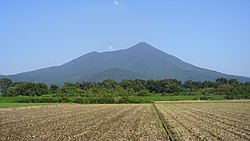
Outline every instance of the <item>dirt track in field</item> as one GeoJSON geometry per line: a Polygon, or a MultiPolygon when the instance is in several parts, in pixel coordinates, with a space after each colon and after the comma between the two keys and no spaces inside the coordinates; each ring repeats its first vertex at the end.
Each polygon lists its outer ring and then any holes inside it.
{"type": "Polygon", "coordinates": [[[100,105],[89,105],[66,104],[62,105],[38,106],[0,109],[0,140],[59,140],[99,140],[166,140],[165,133],[156,114],[155,110],[151,104],[138,104],[100,105]]]}
{"type": "Polygon", "coordinates": [[[190,102],[161,102],[156,104],[157,109],[159,110],[162,116],[172,133],[174,140],[229,140],[246,141],[250,140],[250,101],[237,101],[203,102],[192,101],[190,102]]]}

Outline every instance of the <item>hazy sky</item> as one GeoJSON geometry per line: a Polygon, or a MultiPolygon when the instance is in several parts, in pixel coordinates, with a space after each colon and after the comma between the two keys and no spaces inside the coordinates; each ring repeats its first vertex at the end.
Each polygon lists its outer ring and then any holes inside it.
{"type": "Polygon", "coordinates": [[[250,0],[0,0],[0,74],[13,74],[37,69],[55,65],[60,65],[91,51],[103,52],[101,51],[115,50],[127,48],[141,41],[144,41],[165,52],[173,55],[187,62],[197,66],[219,71],[225,73],[247,76],[250,76],[250,0]]]}

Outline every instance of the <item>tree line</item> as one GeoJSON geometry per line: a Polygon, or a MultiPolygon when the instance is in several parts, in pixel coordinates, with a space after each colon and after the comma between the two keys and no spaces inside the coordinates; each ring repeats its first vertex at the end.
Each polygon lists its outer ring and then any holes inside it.
{"type": "Polygon", "coordinates": [[[167,95],[196,95],[194,94],[209,95],[213,94],[216,95],[224,95],[226,99],[241,98],[250,98],[250,82],[242,83],[235,79],[218,78],[216,81],[207,81],[201,82],[189,80],[183,83],[175,79],[155,80],[143,80],[139,79],[131,80],[123,80],[119,82],[114,81],[109,79],[101,82],[81,82],[73,83],[67,82],[60,86],[53,84],[49,86],[43,83],[29,82],[12,82],[12,80],[8,78],[2,78],[0,81],[0,91],[3,96],[16,96],[20,95],[27,96],[41,96],[45,94],[51,94],[55,96],[62,97],[94,97],[129,96],[148,96],[156,94],[167,95]]]}

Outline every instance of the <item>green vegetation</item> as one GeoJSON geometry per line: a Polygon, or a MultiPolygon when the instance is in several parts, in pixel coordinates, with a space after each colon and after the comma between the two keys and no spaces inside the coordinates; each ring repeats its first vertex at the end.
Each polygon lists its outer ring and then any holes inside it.
{"type": "Polygon", "coordinates": [[[190,81],[190,80],[183,83],[174,79],[158,80],[142,80],[138,79],[134,80],[122,80],[120,83],[112,80],[105,80],[101,82],[83,82],[71,83],[67,82],[60,87],[54,84],[49,86],[43,83],[25,82],[12,82],[10,79],[4,78],[0,80],[0,88],[2,95],[0,98],[0,103],[70,103],[150,103],[154,101],[173,100],[211,100],[234,99],[250,99],[250,83],[241,83],[235,79],[228,80],[224,78],[218,78],[215,82],[211,81],[200,82],[190,81]]]}
{"type": "MultiPolygon", "coordinates": [[[[0,96],[0,108],[16,107],[25,106],[33,106],[44,105],[53,104],[51,103],[43,103],[45,102],[39,103],[21,103],[17,101],[25,100],[30,98],[32,97],[24,96],[18,96],[12,97],[0,96]]],[[[40,97],[43,98],[43,96],[40,97]]]]}
{"type": "Polygon", "coordinates": [[[17,107],[30,106],[34,106],[47,105],[52,103],[0,103],[0,108],[6,108],[17,107]]]}
{"type": "Polygon", "coordinates": [[[173,96],[167,95],[167,96],[156,94],[158,95],[144,96],[138,96],[118,97],[63,97],[65,98],[59,97],[53,97],[37,96],[31,97],[27,96],[7,97],[0,97],[0,107],[5,107],[1,105],[11,105],[9,106],[16,105],[29,105],[29,103],[47,103],[45,104],[52,103],[69,103],[90,104],[95,104],[122,103],[151,103],[154,101],[166,101],[187,100],[209,100],[207,99],[214,100],[220,100],[224,99],[224,97],[220,95],[213,95],[206,99],[204,99],[204,96],[194,95],[185,95],[173,96]]]}

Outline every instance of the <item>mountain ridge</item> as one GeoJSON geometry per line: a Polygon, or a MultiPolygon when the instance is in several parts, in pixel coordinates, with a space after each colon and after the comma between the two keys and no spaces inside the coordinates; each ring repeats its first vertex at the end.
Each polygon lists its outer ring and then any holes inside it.
{"type": "Polygon", "coordinates": [[[178,58],[172,55],[166,53],[150,45],[145,42],[139,42],[139,43],[129,48],[115,51],[98,52],[94,51],[90,52],[59,66],[54,66],[28,72],[21,73],[14,75],[0,76],[1,77],[8,77],[16,81],[32,81],[43,82],[49,84],[55,83],[57,84],[61,84],[65,82],[90,81],[100,81],[104,79],[111,79],[119,81],[122,79],[175,79],[183,81],[189,80],[200,81],[210,80],[214,80],[219,77],[224,77],[229,79],[234,78],[239,80],[243,82],[250,81],[250,78],[241,76],[230,75],[222,73],[212,70],[201,68],[185,62],[178,58]]]}

